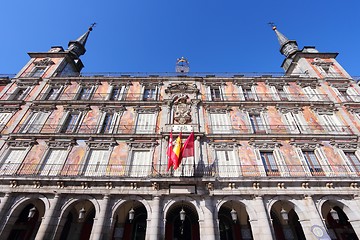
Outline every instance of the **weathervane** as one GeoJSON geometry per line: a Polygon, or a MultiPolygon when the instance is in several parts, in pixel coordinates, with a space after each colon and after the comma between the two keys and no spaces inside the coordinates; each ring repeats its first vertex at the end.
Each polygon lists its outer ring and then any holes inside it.
{"type": "Polygon", "coordinates": [[[95,27],[97,23],[95,22],[91,24],[89,28],[89,31],[92,31],[94,27],[95,27]]]}
{"type": "Polygon", "coordinates": [[[274,31],[276,28],[276,26],[274,22],[268,22],[268,25],[270,25],[274,31]]]}

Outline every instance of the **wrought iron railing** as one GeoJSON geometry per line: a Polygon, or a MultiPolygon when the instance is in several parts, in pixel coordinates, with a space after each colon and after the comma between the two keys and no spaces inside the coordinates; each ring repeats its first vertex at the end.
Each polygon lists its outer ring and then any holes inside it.
{"type": "Polygon", "coordinates": [[[207,125],[207,132],[210,134],[271,134],[330,134],[354,134],[350,126],[344,125],[323,125],[321,124],[313,125],[256,125],[256,126],[243,124],[244,125],[207,125]]]}
{"type": "Polygon", "coordinates": [[[36,99],[36,100],[40,100],[47,101],[45,100],[67,101],[73,101],[71,100],[78,101],[126,101],[162,101],[162,96],[158,95],[155,95],[150,97],[143,95],[145,94],[137,93],[127,93],[121,94],[118,96],[114,96],[110,93],[99,93],[85,94],[81,95],[78,93],[69,93],[65,92],[57,95],[45,93],[39,94],[39,95],[36,99]]]}
{"type": "Polygon", "coordinates": [[[52,133],[61,134],[75,134],[73,133],[80,134],[153,134],[159,132],[159,128],[154,125],[110,125],[112,124],[106,125],[88,125],[84,124],[78,125],[71,124],[67,125],[53,124],[20,124],[15,128],[14,133],[23,134],[28,134],[37,133],[48,134],[52,133]]]}
{"type": "Polygon", "coordinates": [[[0,165],[0,176],[10,176],[47,177],[74,177],[107,178],[126,177],[131,178],[172,177],[206,177],[229,178],[266,177],[278,177],[282,178],[293,177],[358,177],[360,174],[360,166],[332,165],[319,167],[316,171],[302,165],[291,165],[277,166],[277,171],[271,171],[262,165],[237,165],[189,163],[181,164],[178,169],[174,170],[171,167],[168,171],[166,163],[162,165],[158,164],[139,165],[109,164],[104,165],[100,164],[44,164],[46,165],[24,163],[20,164],[12,163],[4,163],[0,165]],[[326,172],[321,169],[331,169],[326,172]]]}
{"type": "Polygon", "coordinates": [[[284,93],[280,94],[270,93],[249,93],[242,95],[239,93],[233,93],[229,94],[222,94],[215,96],[212,94],[208,94],[204,96],[204,100],[212,101],[216,102],[237,101],[246,101],[244,102],[253,101],[303,101],[307,102],[312,101],[319,101],[324,102],[331,101],[329,97],[325,94],[318,94],[311,97],[308,97],[307,95],[299,93],[284,93]]]}

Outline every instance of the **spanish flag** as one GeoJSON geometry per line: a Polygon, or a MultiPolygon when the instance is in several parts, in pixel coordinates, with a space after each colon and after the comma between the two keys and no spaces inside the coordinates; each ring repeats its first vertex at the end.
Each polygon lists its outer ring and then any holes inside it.
{"type": "Polygon", "coordinates": [[[175,171],[178,167],[181,161],[181,156],[182,142],[181,137],[182,133],[180,132],[179,136],[177,138],[173,147],[172,156],[172,160],[174,169],[175,171]]]}

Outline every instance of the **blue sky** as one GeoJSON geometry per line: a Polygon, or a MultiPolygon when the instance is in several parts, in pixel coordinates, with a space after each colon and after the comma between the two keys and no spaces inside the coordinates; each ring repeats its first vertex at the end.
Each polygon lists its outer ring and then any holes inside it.
{"type": "Polygon", "coordinates": [[[85,32],[92,22],[97,22],[97,26],[91,34],[86,47],[88,52],[81,58],[85,66],[82,72],[174,72],[176,58],[183,56],[189,59],[192,72],[283,72],[280,67],[283,57],[279,52],[279,47],[276,37],[267,23],[271,21],[275,22],[279,30],[289,38],[297,40],[300,48],[304,46],[316,46],[320,52],[339,52],[338,61],[352,76],[360,76],[360,62],[358,56],[360,52],[359,40],[360,36],[360,0],[304,0],[300,1],[278,0],[274,1],[264,0],[243,1],[239,0],[184,0],[180,1],[168,0],[111,0],[99,1],[91,0],[83,1],[63,0],[58,2],[46,0],[29,1],[21,0],[2,1],[0,18],[1,34],[1,44],[0,73],[17,73],[29,59],[26,52],[45,52],[52,46],[60,45],[66,47],[69,40],[73,40],[85,32]]]}

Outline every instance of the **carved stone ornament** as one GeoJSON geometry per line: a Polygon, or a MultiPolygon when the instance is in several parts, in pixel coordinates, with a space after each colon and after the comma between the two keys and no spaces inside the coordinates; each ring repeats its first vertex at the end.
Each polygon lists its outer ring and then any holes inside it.
{"type": "Polygon", "coordinates": [[[117,81],[113,79],[108,82],[110,86],[119,86],[117,87],[122,86],[131,86],[132,84],[132,82],[130,81],[117,81]]]}
{"type": "Polygon", "coordinates": [[[23,78],[21,79],[17,79],[16,81],[16,85],[19,87],[29,87],[34,86],[39,84],[39,79],[30,78],[32,79],[27,78],[23,78]]]}
{"type": "Polygon", "coordinates": [[[212,81],[208,81],[204,80],[203,84],[206,86],[211,87],[219,87],[225,85],[227,84],[222,81],[218,81],[214,82],[212,81]]]}
{"type": "Polygon", "coordinates": [[[59,79],[53,78],[55,79],[51,79],[48,81],[48,85],[52,86],[53,87],[60,87],[64,86],[71,85],[71,81],[70,81],[67,79],[59,79]]]}
{"type": "Polygon", "coordinates": [[[243,80],[235,80],[234,79],[233,84],[237,86],[240,86],[244,89],[251,89],[252,85],[253,86],[258,84],[253,80],[255,79],[249,80],[241,79],[243,80]]]}
{"type": "Polygon", "coordinates": [[[307,87],[311,87],[312,89],[316,89],[317,86],[320,86],[320,84],[317,79],[309,79],[311,80],[305,79],[307,80],[303,79],[298,79],[295,83],[303,88],[307,87]]]}
{"type": "Polygon", "coordinates": [[[0,112],[3,113],[9,113],[17,111],[21,109],[21,105],[0,105],[0,112]]]}
{"type": "Polygon", "coordinates": [[[66,105],[65,107],[64,105],[64,110],[67,111],[71,112],[75,112],[77,111],[82,112],[91,110],[90,106],[89,105],[83,106],[66,105]]]}
{"type": "Polygon", "coordinates": [[[232,110],[230,107],[226,106],[222,107],[223,108],[216,107],[212,107],[209,105],[204,105],[204,107],[206,110],[207,111],[210,113],[226,113],[232,110]]]}
{"type": "Polygon", "coordinates": [[[355,150],[359,148],[360,147],[360,143],[356,142],[337,142],[334,141],[330,142],[331,145],[337,148],[342,149],[346,149],[344,150],[348,149],[355,150]]]}
{"type": "Polygon", "coordinates": [[[36,140],[30,139],[24,140],[20,140],[8,139],[10,140],[6,140],[7,145],[10,147],[23,147],[25,148],[30,147],[36,144],[37,144],[36,140]]]}
{"type": "Polygon", "coordinates": [[[305,150],[315,150],[315,149],[320,147],[323,146],[321,143],[317,142],[290,142],[290,146],[291,145],[298,148],[305,150]]]}
{"type": "Polygon", "coordinates": [[[277,81],[274,79],[269,80],[269,79],[265,81],[266,84],[270,86],[274,86],[277,89],[283,89],[284,85],[285,86],[290,84],[284,80],[278,81],[277,81]]]}
{"type": "Polygon", "coordinates": [[[281,146],[282,146],[282,144],[278,142],[272,141],[249,141],[249,145],[254,147],[258,149],[262,149],[267,150],[265,149],[270,149],[272,150],[281,146]]]}
{"type": "Polygon", "coordinates": [[[160,111],[162,109],[158,106],[154,107],[149,107],[145,108],[145,107],[136,106],[135,108],[134,106],[134,110],[138,113],[156,113],[160,111]]]}
{"type": "Polygon", "coordinates": [[[130,147],[135,148],[150,149],[158,145],[158,142],[154,141],[155,142],[137,142],[133,141],[131,142],[127,142],[127,143],[130,147]]]}
{"type": "Polygon", "coordinates": [[[92,80],[87,81],[83,80],[78,80],[77,82],[80,86],[87,87],[91,87],[99,85],[101,85],[101,81],[97,80],[96,81],[92,80]]]}
{"type": "Polygon", "coordinates": [[[337,111],[337,108],[332,105],[327,105],[329,106],[311,106],[310,108],[318,114],[323,115],[330,115],[334,114],[335,111],[337,111]]]}
{"type": "Polygon", "coordinates": [[[70,146],[76,145],[76,141],[77,140],[73,139],[69,141],[61,140],[49,139],[51,140],[46,141],[47,146],[51,148],[61,148],[66,149],[70,146]]]}
{"type": "Polygon", "coordinates": [[[37,61],[34,61],[34,65],[37,66],[48,66],[56,64],[50,59],[52,58],[45,58],[37,61]]]}
{"type": "Polygon", "coordinates": [[[343,82],[339,83],[339,82],[337,83],[331,83],[330,86],[335,88],[339,90],[346,90],[350,87],[352,86],[350,82],[343,82]]]}
{"type": "Polygon", "coordinates": [[[30,109],[35,112],[35,111],[40,112],[50,112],[57,109],[56,106],[57,105],[40,105],[34,104],[30,106],[30,109]]]}
{"type": "Polygon", "coordinates": [[[310,64],[323,67],[328,67],[333,65],[335,63],[331,62],[325,62],[323,59],[319,58],[314,58],[314,61],[310,64]]]}
{"type": "Polygon", "coordinates": [[[258,105],[260,106],[250,106],[252,107],[242,105],[240,106],[240,110],[248,112],[250,114],[258,114],[262,112],[266,112],[267,110],[267,108],[261,104],[258,105]]]}
{"type": "Polygon", "coordinates": [[[284,114],[291,112],[292,113],[298,113],[303,111],[303,108],[299,106],[282,106],[278,105],[277,104],[276,109],[279,111],[284,114]]]}
{"type": "Polygon", "coordinates": [[[105,140],[98,141],[91,139],[87,141],[85,141],[85,142],[89,148],[94,149],[102,149],[106,150],[111,148],[113,146],[117,145],[117,144],[116,140],[104,141],[105,140]]]}
{"type": "Polygon", "coordinates": [[[197,93],[195,94],[199,93],[199,89],[197,88],[196,84],[189,84],[182,82],[174,84],[170,83],[167,89],[165,89],[165,93],[171,93],[169,94],[178,93],[190,93],[188,94],[197,93]]]}
{"type": "Polygon", "coordinates": [[[100,107],[100,109],[102,112],[111,113],[122,112],[126,111],[126,108],[123,106],[108,106],[104,105],[100,107]]]}
{"type": "Polygon", "coordinates": [[[158,81],[154,82],[142,81],[140,81],[140,85],[146,87],[159,87],[163,85],[163,82],[158,81]]]}
{"type": "Polygon", "coordinates": [[[175,96],[173,103],[174,118],[174,122],[180,124],[186,124],[191,123],[191,105],[189,102],[189,98],[187,95],[183,94],[178,94],[180,95],[175,96]]]}
{"type": "Polygon", "coordinates": [[[216,150],[227,149],[233,149],[239,146],[240,146],[240,144],[232,142],[211,142],[208,144],[216,150]]]}

